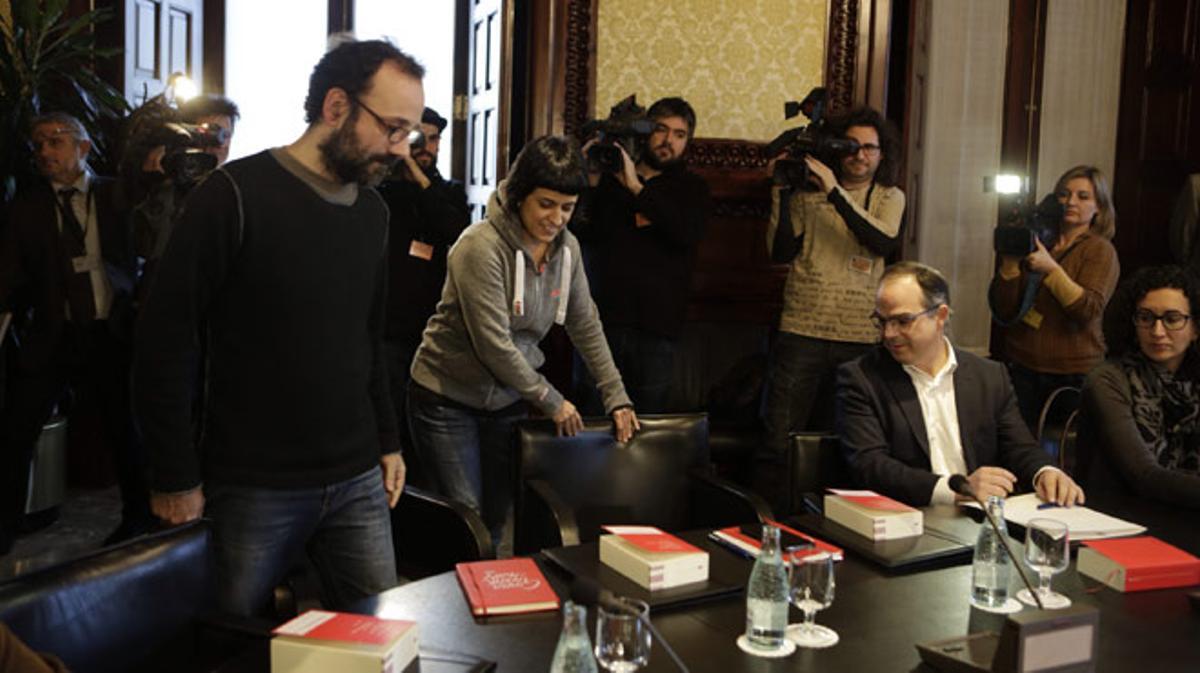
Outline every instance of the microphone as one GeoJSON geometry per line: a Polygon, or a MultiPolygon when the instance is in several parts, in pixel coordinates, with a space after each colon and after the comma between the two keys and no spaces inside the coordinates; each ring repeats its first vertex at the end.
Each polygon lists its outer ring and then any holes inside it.
{"type": "Polygon", "coordinates": [[[685,673],[690,673],[688,668],[665,639],[651,622],[647,613],[641,611],[629,601],[602,587],[594,578],[577,575],[570,586],[570,598],[577,603],[585,605],[596,605],[609,611],[633,616],[641,622],[653,635],[655,640],[659,643],[672,659],[679,669],[685,673]]]}
{"type": "Polygon", "coordinates": [[[1039,609],[1045,609],[1040,597],[1030,581],[1020,563],[1009,546],[1006,535],[1002,534],[995,519],[989,510],[986,503],[980,499],[966,477],[960,474],[954,474],[949,477],[948,486],[956,493],[972,499],[982,506],[985,517],[989,522],[1018,573],[1023,583],[1034,599],[1039,609]]]}

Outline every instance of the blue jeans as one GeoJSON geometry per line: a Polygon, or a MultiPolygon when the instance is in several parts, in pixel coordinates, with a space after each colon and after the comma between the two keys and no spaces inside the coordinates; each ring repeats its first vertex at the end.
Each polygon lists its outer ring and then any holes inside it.
{"type": "Polygon", "coordinates": [[[415,446],[438,492],[447,497],[464,503],[480,514],[498,548],[503,538],[504,525],[513,500],[513,461],[515,424],[528,416],[524,402],[495,411],[476,410],[451,404],[415,383],[410,382],[408,401],[409,422],[415,446]]]}
{"type": "Polygon", "coordinates": [[[255,615],[265,605],[272,591],[306,550],[321,577],[322,601],[329,609],[344,609],[352,603],[397,585],[390,515],[380,469],[375,467],[353,478],[323,487],[288,489],[271,489],[212,483],[205,485],[206,515],[213,520],[219,607],[236,615],[255,615]]]}

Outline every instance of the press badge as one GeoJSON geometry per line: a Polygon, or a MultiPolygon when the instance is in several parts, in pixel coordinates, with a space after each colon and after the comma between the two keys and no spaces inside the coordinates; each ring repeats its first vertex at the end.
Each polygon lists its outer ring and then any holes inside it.
{"type": "Polygon", "coordinates": [[[639,212],[640,213],[635,213],[635,226],[639,228],[645,227],[651,225],[652,221],[639,212]]]}
{"type": "Polygon", "coordinates": [[[98,256],[93,256],[85,255],[74,257],[71,259],[73,269],[75,273],[88,273],[99,269],[99,260],[98,256]]]}
{"type": "Polygon", "coordinates": [[[432,259],[434,249],[433,245],[422,242],[414,239],[411,243],[409,252],[410,256],[419,258],[428,261],[432,259]]]}
{"type": "Polygon", "coordinates": [[[849,270],[864,274],[868,274],[871,272],[873,265],[873,260],[868,257],[857,255],[850,255],[848,263],[849,270]]]}
{"type": "Polygon", "coordinates": [[[1043,319],[1043,317],[1035,308],[1030,308],[1028,312],[1022,317],[1022,322],[1034,329],[1039,329],[1043,319]]]}

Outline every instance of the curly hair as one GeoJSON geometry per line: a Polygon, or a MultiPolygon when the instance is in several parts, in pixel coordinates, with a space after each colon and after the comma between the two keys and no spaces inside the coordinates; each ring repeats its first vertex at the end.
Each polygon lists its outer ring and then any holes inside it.
{"type": "MultiPolygon", "coordinates": [[[[881,151],[881,159],[875,175],[875,182],[885,186],[894,186],[898,185],[901,153],[901,143],[899,134],[894,125],[873,108],[862,106],[831,115],[827,120],[827,129],[834,137],[844,137],[849,128],[856,126],[873,127],[878,135],[881,151]]],[[[840,161],[831,167],[840,174],[840,161]]]]}
{"type": "MultiPolygon", "coordinates": [[[[1179,289],[1188,300],[1190,314],[1194,320],[1200,318],[1200,281],[1191,270],[1177,265],[1143,267],[1120,284],[1106,308],[1103,319],[1103,331],[1109,358],[1118,358],[1140,349],[1133,318],[1139,302],[1151,291],[1168,288],[1179,289]]],[[[1194,342],[1189,350],[1182,369],[1191,379],[1200,379],[1200,355],[1194,342]]]]}
{"type": "Polygon", "coordinates": [[[307,123],[312,124],[320,119],[325,97],[331,88],[341,88],[353,102],[368,89],[372,79],[384,62],[392,62],[404,73],[418,80],[423,79],[425,73],[424,68],[411,56],[384,40],[347,41],[327,52],[314,68],[309,81],[309,88],[304,104],[307,123]]]}
{"type": "Polygon", "coordinates": [[[512,213],[518,212],[522,201],[537,188],[546,188],[566,195],[579,195],[587,186],[586,163],[579,147],[574,139],[564,136],[542,136],[528,143],[520,152],[514,162],[505,183],[505,207],[512,213]]]}

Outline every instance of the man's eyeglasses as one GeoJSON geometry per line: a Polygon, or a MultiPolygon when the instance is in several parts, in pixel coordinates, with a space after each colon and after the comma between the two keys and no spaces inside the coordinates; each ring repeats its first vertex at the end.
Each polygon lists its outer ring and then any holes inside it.
{"type": "Polygon", "coordinates": [[[386,120],[373,110],[360,99],[356,97],[354,100],[366,111],[384,128],[389,143],[395,145],[407,140],[411,144],[417,141],[422,135],[420,129],[406,122],[399,125],[395,125],[389,124],[386,120]]]}
{"type": "Polygon", "coordinates": [[[1161,320],[1164,326],[1167,330],[1176,331],[1183,329],[1188,323],[1192,316],[1176,311],[1169,311],[1160,315],[1146,309],[1139,309],[1134,313],[1133,322],[1137,327],[1147,329],[1153,329],[1156,323],[1161,320]]]}
{"type": "Polygon", "coordinates": [[[873,157],[881,155],[881,146],[874,144],[860,144],[858,149],[855,153],[861,152],[868,156],[873,157]]]}
{"type": "Polygon", "coordinates": [[[906,313],[885,317],[874,311],[870,316],[870,320],[875,327],[881,331],[885,329],[888,325],[892,325],[903,331],[909,329],[916,320],[922,316],[931,314],[937,310],[941,306],[938,305],[917,313],[906,313]]]}

